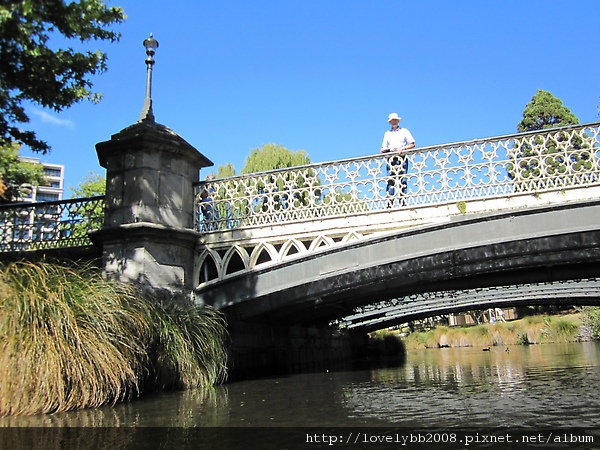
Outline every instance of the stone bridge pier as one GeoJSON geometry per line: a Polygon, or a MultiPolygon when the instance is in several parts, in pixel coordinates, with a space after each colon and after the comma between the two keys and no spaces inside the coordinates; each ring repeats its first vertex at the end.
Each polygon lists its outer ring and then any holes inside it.
{"type": "Polygon", "coordinates": [[[211,166],[212,162],[170,129],[151,120],[143,120],[112,136],[110,140],[96,145],[100,165],[106,169],[105,226],[94,238],[102,244],[104,269],[108,277],[140,285],[144,291],[160,296],[187,293],[192,287],[194,251],[199,234],[193,230],[194,216],[194,192],[193,183],[199,181],[199,170],[204,167],[211,166]]]}
{"type": "MultiPolygon", "coordinates": [[[[120,131],[109,140],[96,145],[99,162],[106,169],[105,226],[92,237],[102,248],[104,270],[107,277],[140,286],[143,291],[158,298],[178,297],[182,299],[191,299],[195,282],[194,277],[195,255],[203,251],[202,234],[194,228],[195,202],[194,184],[199,181],[200,169],[211,166],[212,162],[172,130],[149,119],[145,119],[120,131]]],[[[243,321],[229,314],[228,321],[232,376],[252,376],[284,371],[303,370],[317,367],[330,368],[351,358],[350,340],[348,336],[339,336],[322,329],[243,321]]]]}

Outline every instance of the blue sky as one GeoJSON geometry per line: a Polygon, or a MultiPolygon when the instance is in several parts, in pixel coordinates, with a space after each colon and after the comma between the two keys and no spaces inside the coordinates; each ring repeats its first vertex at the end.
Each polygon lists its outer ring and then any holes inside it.
{"type": "MultiPolygon", "coordinates": [[[[39,156],[44,161],[65,165],[66,195],[91,172],[105,174],[98,162],[95,145],[137,121],[143,106],[146,77],[144,40],[151,32],[160,44],[155,57],[152,93],[155,120],[173,130],[217,165],[232,162],[239,173],[250,150],[271,142],[296,150],[306,150],[314,163],[377,153],[391,112],[398,112],[420,147],[514,133],[524,109],[538,88],[552,92],[584,123],[597,121],[600,92],[599,23],[600,3],[596,0],[344,0],[172,0],[113,0],[106,4],[123,7],[128,19],[116,28],[123,36],[117,44],[91,43],[91,48],[100,48],[108,53],[108,71],[93,78],[94,90],[104,94],[100,104],[80,103],[58,114],[35,106],[29,107],[32,128],[53,147],[51,153],[39,156]]],[[[203,168],[202,179],[211,170],[203,168]]]]}

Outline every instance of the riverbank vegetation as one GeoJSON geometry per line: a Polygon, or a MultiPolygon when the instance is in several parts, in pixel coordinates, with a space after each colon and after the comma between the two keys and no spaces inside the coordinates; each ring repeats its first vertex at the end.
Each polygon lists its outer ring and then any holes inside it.
{"type": "Polygon", "coordinates": [[[102,278],[100,271],[89,265],[78,268],[44,262],[17,262],[0,267],[0,415],[37,414],[97,407],[118,402],[152,390],[208,387],[225,379],[227,356],[225,347],[226,327],[223,315],[214,309],[186,304],[182,299],[165,302],[154,301],[143,296],[133,287],[109,282],[102,278]]]}
{"type": "Polygon", "coordinates": [[[600,340],[600,307],[585,306],[578,309],[582,315],[582,321],[584,325],[589,331],[590,337],[596,340],[600,340]]]}
{"type": "Polygon", "coordinates": [[[519,345],[523,345],[560,342],[572,342],[587,339],[590,333],[581,327],[587,323],[587,313],[579,312],[574,314],[562,315],[534,315],[507,322],[501,322],[489,323],[466,327],[457,327],[439,326],[431,330],[420,332],[413,332],[402,338],[407,349],[429,348],[436,347],[464,347],[468,346],[481,347],[519,345]]]}

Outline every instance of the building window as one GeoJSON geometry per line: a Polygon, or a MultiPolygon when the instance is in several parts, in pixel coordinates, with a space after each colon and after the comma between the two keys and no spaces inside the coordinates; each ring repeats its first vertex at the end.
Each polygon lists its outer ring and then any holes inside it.
{"type": "Polygon", "coordinates": [[[43,193],[39,192],[41,193],[38,193],[36,198],[38,202],[50,201],[54,201],[59,200],[59,198],[58,194],[43,193]]]}
{"type": "Polygon", "coordinates": [[[44,170],[45,174],[50,177],[61,177],[62,175],[62,171],[59,169],[57,169],[45,167],[44,170]]]}

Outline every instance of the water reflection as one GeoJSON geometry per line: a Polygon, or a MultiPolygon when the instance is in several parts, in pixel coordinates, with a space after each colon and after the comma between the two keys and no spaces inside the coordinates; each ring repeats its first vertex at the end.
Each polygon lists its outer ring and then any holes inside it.
{"type": "Polygon", "coordinates": [[[503,348],[493,348],[488,352],[473,348],[423,350],[409,353],[407,364],[400,369],[387,369],[374,372],[370,383],[346,387],[345,393],[345,407],[355,411],[361,416],[378,419],[385,422],[410,426],[436,425],[457,427],[466,425],[491,427],[538,426],[561,427],[576,426],[597,426],[600,420],[600,402],[596,395],[589,395],[600,386],[599,368],[600,362],[598,344],[581,344],[560,344],[524,347],[511,347],[509,353],[503,348]]]}
{"type": "Polygon", "coordinates": [[[357,371],[316,373],[232,383],[212,389],[158,394],[111,407],[41,416],[0,418],[0,427],[164,427],[187,428],[197,427],[380,426],[431,427],[487,426],[544,426],[553,427],[596,426],[600,421],[600,400],[596,393],[600,384],[600,346],[595,343],[553,344],[524,347],[493,348],[488,353],[476,348],[451,348],[410,351],[406,363],[399,367],[357,371]]]}
{"type": "Polygon", "coordinates": [[[31,416],[9,416],[0,419],[0,426],[7,427],[133,427],[141,426],[150,427],[189,427],[198,426],[201,417],[204,426],[219,426],[222,422],[221,416],[227,411],[229,398],[226,387],[219,386],[214,388],[199,390],[193,390],[147,396],[129,402],[121,403],[113,407],[105,407],[94,409],[89,409],[73,412],[63,412],[54,414],[31,416]]]}

